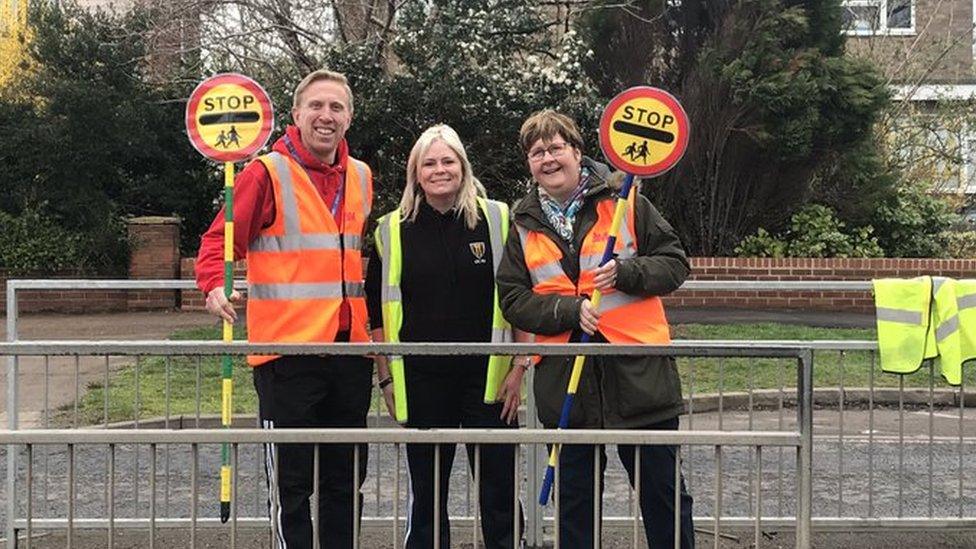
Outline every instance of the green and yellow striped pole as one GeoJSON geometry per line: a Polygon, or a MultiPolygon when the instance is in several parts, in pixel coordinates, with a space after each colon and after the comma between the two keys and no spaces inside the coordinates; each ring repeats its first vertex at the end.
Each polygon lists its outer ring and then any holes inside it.
{"type": "MultiPolygon", "coordinates": [[[[274,119],[271,100],[267,93],[258,83],[244,75],[233,73],[221,73],[206,79],[197,86],[188,98],[185,113],[185,124],[188,137],[194,148],[208,159],[223,163],[225,172],[224,199],[225,216],[224,233],[224,293],[228,301],[234,291],[234,232],[233,209],[234,163],[246,161],[263,148],[272,132],[274,119]],[[229,144],[226,139],[227,131],[240,137],[229,144]]],[[[221,521],[225,523],[231,518],[232,468],[229,444],[225,443],[221,447],[220,494],[221,521]]],[[[231,355],[224,355],[222,361],[221,390],[222,394],[221,415],[223,429],[230,428],[232,423],[233,361],[231,355]]],[[[225,320],[223,324],[223,342],[233,342],[233,324],[225,320]]]]}
{"type": "MultiPolygon", "coordinates": [[[[224,199],[225,203],[224,248],[224,294],[229,300],[233,291],[234,279],[233,265],[234,259],[233,189],[234,183],[234,162],[224,162],[225,174],[224,199]]],[[[232,468],[230,458],[229,444],[224,442],[221,449],[220,492],[220,508],[221,522],[225,523],[229,520],[231,507],[231,488],[232,468]]],[[[221,415],[223,428],[227,429],[231,427],[232,419],[233,371],[232,356],[225,354],[222,361],[222,398],[221,415]]],[[[223,323],[223,342],[228,343],[234,340],[233,324],[225,319],[223,323]]]]}

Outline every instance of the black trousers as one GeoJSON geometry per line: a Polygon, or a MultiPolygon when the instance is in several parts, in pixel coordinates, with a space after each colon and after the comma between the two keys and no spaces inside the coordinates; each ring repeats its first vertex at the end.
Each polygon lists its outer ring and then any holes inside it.
{"type": "MultiPolygon", "coordinates": [[[[434,360],[435,365],[417,365],[416,360],[405,363],[408,398],[408,428],[517,428],[517,424],[507,425],[500,418],[502,403],[484,404],[484,395],[486,367],[484,358],[472,362],[463,358],[453,365],[434,360]]],[[[479,500],[482,519],[482,537],[486,548],[511,549],[514,545],[514,473],[515,445],[480,445],[480,480],[479,500]]],[[[405,545],[407,549],[426,549],[434,546],[434,446],[426,444],[407,444],[407,455],[410,480],[410,504],[405,545]]],[[[449,481],[456,450],[456,445],[441,445],[439,453],[439,523],[440,548],[450,548],[450,526],[448,516],[449,481]]],[[[469,468],[473,475],[475,468],[475,450],[473,446],[466,446],[469,468]]],[[[519,541],[524,523],[521,505],[519,501],[519,541]]]]}
{"type": "MultiPolygon", "coordinates": [[[[259,400],[260,417],[264,428],[308,428],[312,427],[353,428],[365,427],[371,394],[372,361],[362,357],[285,356],[254,368],[253,377],[259,400]]],[[[310,501],[313,491],[313,444],[290,444],[286,445],[265,445],[265,462],[269,485],[269,497],[276,498],[277,514],[271,518],[276,522],[277,535],[272,547],[307,548],[313,547],[310,501]]],[[[321,444],[319,451],[319,538],[321,548],[352,547],[354,495],[362,502],[359,490],[365,478],[368,453],[365,445],[359,445],[359,478],[354,481],[354,444],[321,444]]]]}
{"type": "MultiPolygon", "coordinates": [[[[594,469],[595,451],[600,454],[600,480],[599,493],[602,500],[603,488],[603,476],[606,466],[606,452],[602,445],[598,449],[593,445],[563,445],[559,455],[560,474],[559,499],[560,509],[560,548],[592,548],[594,540],[594,469]]],[[[640,504],[649,548],[670,549],[674,547],[675,446],[640,446],[639,450],[640,460],[640,504]]],[[[681,482],[681,549],[694,549],[694,535],[692,517],[693,498],[688,494],[682,477],[681,482]]],[[[621,445],[616,448],[633,488],[635,473],[635,446],[621,445]]],[[[678,418],[645,427],[650,430],[678,430],[678,418]]]]}

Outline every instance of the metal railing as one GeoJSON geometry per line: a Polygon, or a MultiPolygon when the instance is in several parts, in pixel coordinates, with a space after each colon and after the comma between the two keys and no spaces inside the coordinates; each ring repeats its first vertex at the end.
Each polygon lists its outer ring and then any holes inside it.
{"type": "MultiPolygon", "coordinates": [[[[976,432],[970,412],[976,397],[965,390],[973,381],[966,375],[964,387],[939,390],[937,373],[928,368],[909,378],[879,372],[874,341],[761,341],[754,346],[811,350],[818,360],[816,387],[807,385],[816,404],[817,434],[812,438],[811,481],[816,488],[809,500],[812,528],[817,531],[910,530],[942,528],[973,529],[976,494],[967,480],[976,432]]],[[[800,422],[792,419],[790,409],[802,400],[792,388],[792,367],[765,363],[757,355],[750,359],[680,356],[687,414],[682,419],[682,432],[753,432],[763,429],[800,432],[800,422]],[[737,390],[730,390],[735,375],[739,375],[737,390]],[[773,376],[759,379],[764,370],[777,373],[773,376]]],[[[764,527],[787,530],[793,527],[791,492],[783,488],[798,477],[780,446],[766,451],[727,445],[716,455],[692,443],[681,452],[689,487],[698,500],[724,501],[743,516],[760,517],[764,527]],[[748,477],[763,477],[762,469],[773,472],[772,485],[758,491],[748,477]],[[723,478],[736,489],[720,489],[715,483],[723,478]],[[738,474],[735,467],[742,465],[749,475],[738,474]],[[768,494],[760,503],[754,500],[761,492],[768,494]]],[[[11,281],[8,285],[8,341],[17,341],[16,293],[17,289],[193,289],[192,281],[11,281]]],[[[724,281],[688,281],[684,289],[770,291],[790,290],[865,291],[871,283],[846,281],[806,282],[724,281]]],[[[537,544],[551,528],[554,516],[533,504],[526,509],[526,539],[537,544]]],[[[538,485],[537,474],[545,460],[541,445],[525,448],[526,488],[530,494],[538,485]]],[[[93,341],[83,352],[105,357],[104,379],[110,375],[108,356],[121,356],[93,341]]],[[[8,424],[17,429],[16,384],[8,383],[8,424]]],[[[619,529],[631,527],[626,512],[607,513],[603,523],[619,529]]],[[[618,501],[628,488],[620,478],[607,480],[606,492],[618,501]]],[[[724,527],[743,527],[753,521],[712,511],[724,527]]],[[[7,452],[7,493],[13,493],[16,455],[7,452]]],[[[140,355],[147,356],[188,342],[155,342],[140,355]]],[[[527,427],[537,427],[530,389],[525,414],[527,427]]],[[[472,520],[469,483],[467,504],[456,509],[463,520],[472,520]]],[[[8,534],[25,523],[11,521],[13,504],[8,497],[8,534]]],[[[725,346],[742,347],[744,342],[707,341],[709,349],[725,346]]],[[[149,425],[135,402],[132,424],[149,425]]],[[[9,356],[8,379],[18,379],[16,358],[9,356]]],[[[73,384],[77,395],[83,382],[75,361],[73,384]]],[[[190,425],[200,425],[200,407],[187,418],[190,425]]],[[[72,365],[69,360],[62,381],[70,386],[72,365]]],[[[363,519],[366,527],[383,521],[379,515],[363,519]]],[[[381,495],[377,482],[373,507],[379,512],[381,495]]],[[[632,492],[627,494],[626,509],[636,509],[632,492]]],[[[197,354],[213,354],[215,348],[206,343],[197,354]]],[[[714,516],[698,516],[697,524],[712,523],[714,516]]],[[[68,410],[72,425],[81,426],[75,412],[68,410]]],[[[103,425],[109,426],[107,390],[103,425]]],[[[172,426],[168,409],[160,426],[172,426]]],[[[385,415],[376,401],[375,418],[385,415]]],[[[72,354],[80,356],[79,342],[69,343],[77,348],[72,354]]],[[[45,384],[52,383],[49,372],[44,371],[45,384]]],[[[370,346],[371,352],[384,352],[380,346],[370,346]]],[[[548,354],[570,354],[575,351],[552,352],[548,354]]],[[[133,368],[138,376],[139,359],[133,368]]],[[[44,427],[51,425],[45,414],[44,427]]]]}
{"type": "MultiPolygon", "coordinates": [[[[613,348],[604,345],[464,344],[367,344],[289,345],[175,341],[163,342],[44,342],[0,343],[0,354],[16,357],[94,356],[172,356],[234,354],[335,354],[476,355],[506,353],[537,353],[566,356],[581,353],[592,355],[654,355],[722,357],[778,357],[797,361],[797,418],[794,430],[767,432],[695,432],[659,433],[598,431],[594,433],[552,432],[541,430],[508,431],[494,434],[465,430],[469,435],[457,437],[455,432],[435,442],[464,441],[483,443],[477,436],[492,436],[515,443],[534,445],[530,455],[546,443],[559,442],[673,444],[713,446],[720,461],[724,447],[751,447],[761,460],[763,446],[796,448],[796,460],[791,499],[795,504],[794,519],[762,515],[759,503],[755,513],[746,517],[722,516],[722,474],[715,477],[716,496],[712,515],[698,518],[714,525],[717,534],[723,526],[757,524],[767,523],[780,525],[788,523],[796,530],[798,547],[808,547],[810,530],[810,466],[812,458],[812,430],[802,428],[812,424],[810,405],[812,365],[810,349],[784,344],[762,345],[743,343],[680,342],[670,346],[632,346],[613,348]]],[[[36,444],[72,441],[69,456],[73,456],[75,445],[99,444],[112,439],[118,444],[143,442],[152,445],[150,463],[153,468],[150,477],[155,483],[155,446],[176,444],[184,439],[159,438],[154,441],[139,436],[154,436],[164,432],[148,431],[125,434],[136,438],[112,438],[122,433],[113,430],[79,431],[10,430],[8,435],[32,447],[36,444]]],[[[383,430],[369,429],[361,431],[344,431],[349,440],[376,442],[401,443],[427,441],[421,431],[393,430],[398,435],[391,440],[383,439],[383,430]]],[[[8,517],[8,529],[15,531],[27,527],[15,502],[13,512],[8,517]]],[[[198,443],[224,440],[206,436],[221,434],[220,430],[194,432],[198,443]]],[[[105,525],[104,520],[76,521],[69,510],[72,527],[105,525]]],[[[263,440],[261,431],[247,431],[252,438],[238,442],[263,440]]],[[[762,493],[762,474],[756,474],[757,495],[762,493]]],[[[66,524],[58,520],[46,519],[38,524],[51,525],[66,524]]],[[[542,518],[539,522],[556,523],[558,512],[551,518],[542,518]]],[[[119,525],[145,526],[144,522],[130,521],[119,525]]],[[[531,493],[539,484],[529,481],[526,490],[531,493]]],[[[156,506],[151,503],[151,514],[155,525],[156,506]]],[[[149,490],[154,503],[156,490],[154,484],[149,490]]],[[[73,490],[67,490],[67,501],[73,501],[73,490]]],[[[782,491],[783,476],[777,477],[782,491]]],[[[67,469],[73,472],[71,457],[67,469]]],[[[106,508],[113,501],[106,496],[106,508]]],[[[18,454],[8,449],[8,457],[18,454]]],[[[7,494],[18,494],[16,487],[7,494]]],[[[477,522],[478,512],[476,508],[473,519],[477,522]]],[[[33,486],[31,477],[24,482],[33,486]]],[[[34,509],[27,505],[29,515],[34,509]]]]}

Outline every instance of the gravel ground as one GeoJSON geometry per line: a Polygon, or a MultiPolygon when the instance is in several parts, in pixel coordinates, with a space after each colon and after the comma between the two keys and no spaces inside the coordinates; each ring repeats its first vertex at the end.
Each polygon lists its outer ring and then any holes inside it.
{"type": "MultiPolygon", "coordinates": [[[[891,437],[891,419],[878,412],[876,441],[858,433],[861,412],[849,412],[842,444],[826,427],[819,429],[813,460],[814,488],[813,517],[868,517],[878,517],[975,516],[976,496],[970,476],[976,449],[973,439],[938,435],[930,447],[928,438],[909,438],[900,448],[891,437]],[[932,472],[930,489],[928,476],[930,455],[932,472]],[[843,468],[839,460],[843,448],[843,468]],[[960,451],[963,467],[960,475],[960,451]]],[[[403,453],[397,458],[394,447],[371,446],[368,478],[364,486],[364,518],[393,516],[394,494],[399,492],[398,511],[405,514],[407,480],[403,453]]],[[[149,447],[118,446],[114,492],[116,518],[149,517],[151,464],[149,447]]],[[[192,494],[190,480],[192,458],[188,445],[157,449],[156,466],[156,516],[189,518],[192,494]]],[[[33,517],[67,517],[67,449],[63,447],[37,447],[33,457],[33,517]]],[[[81,519],[107,516],[107,447],[82,445],[75,449],[75,517],[81,519]]],[[[722,449],[721,504],[722,516],[750,516],[754,514],[756,457],[752,448],[728,447],[722,449]]],[[[762,503],[764,516],[789,516],[795,513],[795,451],[766,449],[762,453],[762,503]]],[[[913,540],[914,547],[976,547],[975,533],[941,533],[916,537],[916,533],[818,534],[816,547],[892,547],[895,540],[913,540]]],[[[716,503],[716,453],[713,447],[685,448],[682,467],[695,502],[695,516],[712,516],[716,503]]],[[[258,517],[265,513],[264,464],[257,446],[239,448],[239,516],[258,517]]],[[[198,517],[215,517],[220,456],[218,445],[200,447],[198,517]]],[[[631,516],[631,496],[625,473],[610,447],[604,498],[604,516],[631,516]]],[[[449,508],[453,516],[471,516],[472,506],[466,459],[460,451],[454,465],[449,508]]],[[[391,528],[366,527],[363,547],[393,546],[391,528]]],[[[185,546],[189,534],[183,530],[166,529],[159,534],[162,546],[185,546]],[[163,536],[175,536],[171,545],[163,536]]],[[[77,531],[74,547],[103,546],[106,533],[77,531]]],[[[603,546],[631,546],[630,529],[609,529],[603,546]]],[[[238,547],[264,547],[266,540],[259,532],[241,529],[238,547]]],[[[21,517],[25,511],[26,452],[21,448],[18,463],[21,517]]],[[[119,532],[118,547],[143,546],[148,533],[119,532]]],[[[227,545],[219,530],[204,529],[199,537],[201,547],[227,545]]],[[[55,532],[38,539],[35,547],[64,546],[64,532],[55,532]]],[[[784,533],[765,539],[763,547],[792,546],[791,535],[784,533]]],[[[721,539],[720,547],[749,547],[752,534],[747,531],[739,540],[721,539]]],[[[716,418],[703,413],[696,418],[696,428],[707,428],[716,418]]],[[[523,501],[534,501],[537,486],[526,486],[523,476],[523,501]]],[[[756,413],[756,423],[778,421],[776,412],[756,413]]],[[[699,534],[700,546],[712,546],[712,536],[699,534]]],[[[0,449],[0,475],[5,475],[5,449],[0,449]]],[[[456,538],[471,545],[469,527],[456,538]]],[[[947,412],[946,425],[959,423],[947,412]]],[[[6,500],[5,487],[0,487],[0,499],[6,500]]],[[[726,423],[736,419],[727,412],[726,423]]],[[[698,525],[711,531],[711,523],[698,525]]]]}
{"type": "MultiPolygon", "coordinates": [[[[811,545],[816,548],[857,549],[890,549],[894,547],[909,547],[913,549],[970,549],[976,546],[976,534],[964,532],[938,532],[884,533],[873,532],[856,534],[842,533],[815,533],[811,545]]],[[[119,549],[141,549],[149,546],[149,533],[146,529],[116,532],[113,545],[119,549]]],[[[270,548],[270,536],[266,530],[242,529],[237,533],[236,546],[243,549],[270,548]]],[[[107,546],[107,533],[103,531],[84,531],[73,534],[72,547],[79,549],[99,549],[107,546]]],[[[191,537],[186,530],[171,529],[157,532],[154,540],[158,547],[191,547],[191,537]]],[[[198,533],[195,545],[199,548],[225,548],[230,546],[230,533],[226,530],[206,530],[198,533]]],[[[32,546],[38,549],[52,549],[67,547],[66,532],[41,532],[32,537],[32,546]]],[[[730,531],[726,533],[735,539],[721,538],[718,544],[719,549],[748,549],[754,547],[751,532],[730,531]]],[[[791,533],[772,533],[764,535],[760,547],[767,549],[791,549],[795,547],[795,539],[791,533]]],[[[605,531],[601,546],[610,549],[621,549],[634,547],[633,539],[629,533],[618,531],[605,531]]],[[[366,530],[362,533],[361,548],[382,548],[393,547],[393,541],[388,533],[366,530]]],[[[453,548],[472,549],[473,544],[463,531],[454,530],[451,539],[468,539],[452,543],[453,548]]],[[[714,547],[714,537],[699,532],[696,536],[696,547],[701,548],[714,547]]],[[[550,540],[542,547],[553,547],[550,540]]],[[[642,538],[636,546],[644,547],[642,538]]],[[[22,539],[19,546],[25,546],[22,539]]]]}

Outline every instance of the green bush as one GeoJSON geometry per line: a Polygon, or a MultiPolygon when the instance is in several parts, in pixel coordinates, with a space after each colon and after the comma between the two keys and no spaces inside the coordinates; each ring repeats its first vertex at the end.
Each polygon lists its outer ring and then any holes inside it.
{"type": "Polygon", "coordinates": [[[792,216],[790,225],[784,233],[778,236],[771,235],[763,228],[758,229],[757,233],[744,239],[735,250],[736,255],[751,257],[883,257],[884,253],[876,238],[872,236],[873,229],[868,226],[845,231],[845,224],[837,219],[832,210],[820,204],[810,204],[792,216]]]}
{"type": "Polygon", "coordinates": [[[971,230],[967,231],[947,231],[941,235],[946,243],[946,255],[951,258],[958,259],[967,259],[976,258],[976,231],[971,230]]]}
{"type": "Polygon", "coordinates": [[[878,205],[871,218],[870,224],[875,228],[879,243],[885,251],[886,257],[946,257],[947,251],[946,235],[948,230],[958,217],[946,201],[925,191],[928,185],[903,183],[898,189],[878,205]]]}
{"type": "Polygon", "coordinates": [[[53,274],[68,271],[84,271],[87,260],[83,251],[83,238],[60,227],[51,217],[43,215],[39,208],[31,208],[16,216],[0,211],[0,232],[5,236],[0,241],[0,269],[12,275],[39,274],[53,274]]]}

